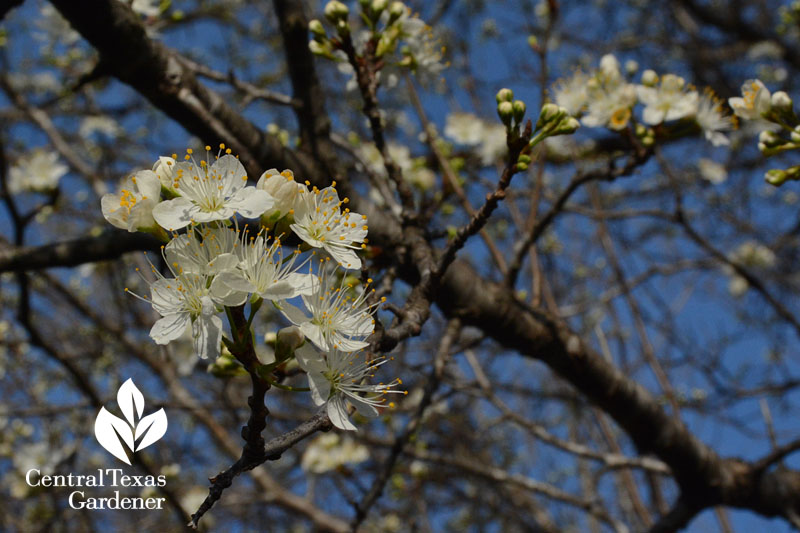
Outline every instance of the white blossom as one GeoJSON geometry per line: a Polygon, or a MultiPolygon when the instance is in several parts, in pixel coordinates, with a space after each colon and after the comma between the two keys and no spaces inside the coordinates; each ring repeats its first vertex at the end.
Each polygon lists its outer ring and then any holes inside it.
{"type": "Polygon", "coordinates": [[[240,243],[239,235],[236,229],[224,227],[214,228],[205,226],[201,227],[193,226],[185,234],[177,235],[165,246],[165,257],[173,270],[179,273],[189,273],[209,275],[214,275],[224,271],[234,269],[240,261],[235,252],[240,243]]]}
{"type": "Polygon", "coordinates": [[[301,191],[294,213],[294,222],[290,227],[301,239],[311,246],[325,250],[342,266],[349,269],[361,269],[361,261],[354,250],[367,247],[363,243],[367,235],[367,216],[352,212],[347,207],[341,212],[340,207],[350,201],[346,198],[340,201],[334,184],[321,190],[314,187],[312,191],[301,191]]]}
{"type": "MultiPolygon", "coordinates": [[[[202,274],[183,273],[171,278],[164,277],[152,264],[151,269],[157,279],[150,284],[150,304],[162,317],[151,328],[150,335],[157,344],[164,345],[181,337],[187,329],[191,327],[194,349],[198,356],[204,359],[210,357],[215,358],[219,356],[222,331],[222,322],[217,313],[217,307],[241,305],[247,296],[232,291],[226,286],[202,274]]],[[[146,297],[139,297],[147,302],[146,297]]]]}
{"type": "Polygon", "coordinates": [[[476,147],[477,156],[485,167],[496,163],[498,159],[504,157],[507,151],[506,132],[504,126],[497,122],[488,122],[470,113],[451,113],[446,120],[444,134],[449,138],[460,144],[476,147]]]}
{"type": "Polygon", "coordinates": [[[9,173],[8,188],[10,193],[15,194],[25,191],[48,192],[56,189],[60,180],[68,171],[68,167],[59,162],[59,157],[57,153],[40,150],[36,150],[21,158],[10,169],[9,173]]]}
{"type": "Polygon", "coordinates": [[[771,105],[771,93],[759,79],[748,79],[741,87],[743,97],[733,97],[728,100],[731,107],[736,115],[741,118],[749,120],[754,120],[761,119],[763,114],[769,112],[771,105]]]}
{"type": "Polygon", "coordinates": [[[351,438],[332,432],[316,437],[308,446],[304,452],[301,461],[301,467],[308,472],[319,474],[335,470],[346,464],[357,464],[367,461],[370,455],[367,447],[362,444],[356,442],[351,438]]]}
{"type": "Polygon", "coordinates": [[[312,291],[308,294],[302,294],[302,300],[309,315],[287,302],[281,302],[280,307],[281,311],[294,325],[298,326],[307,339],[324,351],[336,349],[347,351],[353,351],[365,348],[369,344],[363,340],[373,332],[375,323],[373,316],[377,304],[368,304],[366,300],[371,291],[364,290],[354,296],[352,284],[345,284],[344,280],[337,284],[335,280],[335,272],[331,272],[323,268],[321,275],[312,277],[312,291]]]}
{"type": "Polygon", "coordinates": [[[267,210],[262,216],[271,221],[275,221],[287,215],[293,214],[300,194],[309,192],[304,184],[295,181],[293,172],[288,169],[278,172],[277,169],[270,169],[263,173],[256,185],[256,189],[267,191],[275,200],[274,206],[267,210]]]}
{"type": "Polygon", "coordinates": [[[202,160],[198,166],[193,159],[177,163],[172,171],[173,182],[172,187],[180,197],[162,202],[154,209],[153,216],[160,226],[168,230],[176,230],[193,223],[209,222],[228,219],[237,213],[247,218],[255,218],[274,205],[274,199],[265,191],[245,186],[247,177],[244,167],[233,155],[224,155],[211,164],[202,160]]]}
{"type": "Polygon", "coordinates": [[[736,120],[734,116],[727,115],[723,109],[721,100],[709,89],[704,92],[699,101],[695,118],[697,123],[703,131],[705,138],[715,146],[728,145],[730,142],[726,135],[721,132],[732,130],[736,124],[736,120]]]}
{"type": "Polygon", "coordinates": [[[588,90],[587,85],[589,80],[589,76],[581,71],[578,71],[568,78],[558,81],[551,91],[553,99],[558,106],[565,108],[570,115],[574,116],[578,116],[587,104],[588,96],[588,90]]]}
{"type": "Polygon", "coordinates": [[[686,90],[685,81],[682,77],[672,74],[665,74],[658,85],[653,87],[642,85],[636,87],[638,98],[645,106],[643,113],[643,121],[648,124],[655,125],[665,121],[676,120],[696,113],[699,96],[696,90],[686,90]]]}
{"type": "Polygon", "coordinates": [[[254,236],[248,236],[248,232],[244,230],[241,244],[236,249],[237,262],[236,267],[222,272],[215,278],[233,290],[244,293],[253,293],[266,300],[284,300],[300,295],[310,295],[314,289],[313,275],[297,273],[294,263],[299,250],[284,259],[280,238],[275,238],[270,245],[262,231],[254,236]]]}
{"type": "Polygon", "coordinates": [[[116,227],[134,232],[138,229],[150,228],[155,226],[153,215],[154,207],[159,203],[161,186],[157,176],[151,171],[144,170],[138,172],[124,183],[121,188],[119,194],[105,194],[101,199],[101,207],[103,214],[107,221],[116,227]]]}
{"type": "Polygon", "coordinates": [[[698,162],[698,167],[701,177],[707,181],[715,185],[723,183],[727,180],[728,174],[725,166],[718,163],[712,160],[704,158],[701,158],[698,162]]]}
{"type": "MultiPolygon", "coordinates": [[[[366,380],[374,377],[374,371],[387,360],[381,357],[369,359],[361,352],[349,353],[334,349],[320,355],[310,344],[306,343],[295,351],[296,358],[301,367],[307,374],[313,402],[319,406],[324,405],[331,422],[338,428],[345,430],[355,430],[356,428],[349,419],[347,403],[351,403],[362,416],[374,417],[379,414],[378,408],[385,407],[385,393],[403,393],[392,389],[402,383],[398,378],[387,384],[367,384],[366,380]]],[[[394,407],[390,402],[389,407],[394,407]]]]}
{"type": "Polygon", "coordinates": [[[613,130],[621,130],[625,128],[630,120],[631,110],[637,100],[636,89],[634,85],[626,82],[619,71],[619,64],[615,57],[609,54],[601,58],[600,67],[587,83],[588,103],[587,114],[580,120],[584,125],[590,127],[607,127],[613,130]]]}
{"type": "Polygon", "coordinates": [[[159,5],[161,0],[134,0],[131,4],[131,9],[138,14],[148,17],[157,17],[161,12],[159,5]]]}

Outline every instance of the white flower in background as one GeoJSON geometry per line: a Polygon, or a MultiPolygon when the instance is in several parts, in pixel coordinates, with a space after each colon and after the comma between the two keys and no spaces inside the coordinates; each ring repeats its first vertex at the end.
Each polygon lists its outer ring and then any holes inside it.
{"type": "Polygon", "coordinates": [[[290,227],[302,240],[313,247],[325,250],[343,267],[349,269],[361,269],[361,261],[354,250],[367,247],[363,243],[368,233],[367,216],[352,212],[347,208],[340,212],[341,205],[348,203],[349,199],[340,200],[334,184],[321,190],[314,187],[312,191],[301,192],[295,208],[294,223],[290,227]]]}
{"type": "Polygon", "coordinates": [[[324,351],[337,349],[350,352],[361,349],[369,345],[363,339],[372,334],[375,324],[373,315],[379,303],[367,304],[366,299],[372,291],[364,290],[356,295],[352,294],[352,285],[341,282],[338,286],[334,286],[336,273],[323,270],[321,277],[313,276],[313,290],[310,294],[302,295],[302,300],[310,316],[291,304],[283,301],[280,305],[281,311],[294,325],[298,326],[307,339],[324,351]]]}
{"type": "Polygon", "coordinates": [[[505,127],[499,123],[485,121],[475,115],[468,113],[453,113],[447,116],[444,133],[447,137],[460,144],[476,147],[476,152],[483,166],[493,165],[499,159],[505,156],[507,149],[506,134],[505,127]]]}
{"type": "Polygon", "coordinates": [[[157,176],[151,171],[144,170],[138,172],[124,183],[121,188],[119,194],[104,194],[101,199],[101,207],[103,214],[107,221],[116,227],[133,232],[140,228],[150,228],[156,225],[153,216],[154,207],[159,203],[161,186],[157,176]]]}
{"type": "Polygon", "coordinates": [[[665,121],[676,120],[696,113],[699,96],[696,90],[686,90],[685,81],[682,77],[672,74],[665,74],[661,79],[660,84],[653,87],[642,85],[636,87],[638,98],[645,106],[643,113],[643,121],[648,124],[655,125],[665,121]]]}
{"type": "MultiPolygon", "coordinates": [[[[353,405],[360,414],[367,417],[376,417],[379,413],[378,408],[385,407],[385,393],[404,393],[392,389],[402,383],[398,378],[388,384],[367,385],[366,380],[373,377],[375,369],[387,361],[384,357],[368,360],[362,352],[346,353],[334,348],[323,355],[316,351],[310,344],[306,343],[294,352],[299,365],[307,372],[313,402],[319,406],[325,405],[327,413],[333,425],[344,430],[355,430],[356,428],[349,419],[347,402],[353,405]]],[[[394,407],[391,402],[388,407],[394,407]]]]}
{"type": "Polygon", "coordinates": [[[273,198],[265,191],[245,186],[247,179],[245,169],[239,161],[231,155],[224,155],[211,164],[202,160],[198,166],[193,159],[177,163],[172,171],[173,182],[172,187],[180,197],[162,202],[154,209],[153,216],[160,226],[168,230],[176,230],[193,223],[202,223],[228,219],[238,213],[247,218],[257,218],[274,204],[273,198]]]}
{"type": "Polygon", "coordinates": [[[120,133],[120,128],[114,119],[106,116],[91,116],[84,118],[79,129],[79,135],[86,140],[96,133],[98,133],[106,137],[113,139],[120,133]]]}
{"type": "Polygon", "coordinates": [[[70,24],[51,3],[44,3],[40,9],[39,16],[34,18],[36,27],[41,30],[33,33],[34,39],[48,43],[56,42],[68,46],[72,46],[80,40],[80,34],[72,28],[70,24]]]}
{"type": "MultiPolygon", "coordinates": [[[[241,305],[246,299],[246,295],[235,293],[215,279],[209,283],[209,277],[201,274],[179,274],[174,278],[166,278],[153,266],[152,271],[158,279],[150,284],[150,304],[162,317],[151,328],[150,335],[157,344],[164,345],[181,337],[187,329],[191,327],[194,349],[198,356],[204,359],[210,357],[215,359],[219,356],[222,331],[222,322],[217,313],[217,307],[241,305]]],[[[148,301],[146,297],[139,298],[148,301]]]]}
{"type": "MultiPolygon", "coordinates": [[[[774,267],[777,261],[777,258],[774,252],[766,246],[756,241],[745,241],[729,254],[729,258],[740,265],[752,271],[763,271],[774,267]]],[[[740,276],[731,268],[726,266],[723,270],[730,276],[729,291],[732,296],[739,297],[743,295],[750,286],[746,279],[740,276]]]]}
{"type": "MultiPolygon", "coordinates": [[[[434,173],[426,166],[424,157],[413,158],[408,147],[390,141],[387,145],[387,149],[391,158],[401,168],[404,180],[421,190],[428,190],[434,186],[436,178],[434,173]]],[[[377,175],[386,176],[386,171],[383,158],[374,143],[367,142],[360,145],[357,150],[359,158],[368,168],[371,172],[377,175]]]]}
{"type": "Polygon", "coordinates": [[[730,142],[726,135],[721,132],[732,130],[736,124],[736,118],[725,113],[722,105],[722,101],[708,88],[699,99],[695,120],[702,130],[706,139],[714,146],[728,145],[730,142]]]}
{"type": "Polygon", "coordinates": [[[619,71],[619,63],[614,56],[609,54],[603,57],[600,62],[600,67],[587,83],[588,103],[587,114],[580,120],[584,125],[590,127],[607,127],[613,130],[621,130],[625,128],[630,120],[631,110],[637,100],[636,89],[634,85],[626,82],[619,71]]]}
{"type": "Polygon", "coordinates": [[[256,189],[267,191],[275,200],[273,207],[267,210],[262,216],[271,221],[275,221],[289,214],[294,214],[294,210],[300,194],[309,192],[304,184],[295,181],[293,172],[288,169],[278,172],[277,169],[270,169],[263,173],[256,185],[256,189]]]}
{"type": "Polygon", "coordinates": [[[35,151],[19,159],[9,172],[8,188],[10,193],[15,194],[25,191],[42,192],[48,192],[57,188],[59,181],[68,171],[68,167],[60,162],[58,154],[54,152],[47,152],[40,150],[35,151]]]}
{"type": "Polygon", "coordinates": [[[738,117],[749,120],[755,120],[762,119],[762,115],[770,111],[771,105],[771,93],[759,79],[751,79],[744,82],[742,86],[742,97],[733,97],[728,100],[730,106],[738,117]]]}
{"type": "Polygon", "coordinates": [[[432,28],[419,18],[411,15],[411,9],[406,7],[405,13],[401,15],[396,23],[401,29],[402,40],[405,45],[400,51],[405,57],[401,64],[409,66],[422,83],[427,83],[439,81],[441,77],[441,73],[448,65],[443,56],[445,48],[435,35],[432,28]]]}
{"type": "Polygon", "coordinates": [[[301,461],[301,467],[308,472],[319,474],[335,470],[346,464],[357,464],[367,461],[370,455],[367,447],[362,444],[355,442],[352,438],[334,433],[328,433],[313,439],[304,452],[301,461]]]}
{"type": "Polygon", "coordinates": [[[586,105],[589,97],[587,85],[590,79],[588,75],[580,71],[576,71],[571,77],[558,81],[551,91],[553,99],[558,106],[565,108],[570,115],[575,116],[579,115],[586,105]]]}
{"type": "Polygon", "coordinates": [[[23,73],[17,72],[8,74],[8,80],[14,89],[21,92],[34,92],[39,94],[52,93],[57,93],[63,89],[64,85],[52,72],[46,71],[41,71],[34,73],[23,73]]]}
{"type": "Polygon", "coordinates": [[[455,112],[447,115],[443,134],[457,143],[472,146],[480,144],[483,140],[484,121],[472,113],[459,112],[455,112]]]}
{"type": "Polygon", "coordinates": [[[161,12],[159,5],[162,0],[134,0],[131,4],[131,9],[138,14],[148,17],[157,17],[161,12]]]}
{"type": "Polygon", "coordinates": [[[237,260],[237,267],[220,273],[215,279],[236,291],[243,293],[254,293],[267,300],[280,300],[292,298],[299,295],[310,295],[314,287],[314,276],[310,274],[300,274],[293,266],[299,250],[288,258],[284,258],[280,239],[274,239],[270,245],[262,232],[251,237],[244,231],[241,245],[236,248],[237,260]]]}
{"type": "Polygon", "coordinates": [[[179,273],[187,273],[211,275],[236,268],[239,262],[239,257],[234,253],[240,244],[239,232],[235,229],[224,227],[217,228],[192,226],[185,234],[177,235],[165,246],[164,253],[165,257],[173,271],[179,273]]]}
{"type": "Polygon", "coordinates": [[[727,180],[728,174],[725,166],[707,158],[701,158],[698,162],[698,167],[702,178],[711,183],[716,185],[724,182],[727,180]]]}
{"type": "Polygon", "coordinates": [[[776,263],[776,256],[774,252],[766,246],[756,241],[746,241],[737,247],[730,255],[731,259],[745,267],[750,268],[761,269],[774,267],[776,263]]]}

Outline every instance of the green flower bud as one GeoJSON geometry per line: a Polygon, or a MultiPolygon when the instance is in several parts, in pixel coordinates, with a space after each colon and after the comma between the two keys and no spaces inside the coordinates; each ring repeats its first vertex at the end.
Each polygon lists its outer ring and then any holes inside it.
{"type": "Polygon", "coordinates": [[[765,177],[765,181],[770,184],[774,186],[779,186],[786,182],[789,176],[786,171],[778,169],[773,169],[766,172],[765,177]]]}
{"type": "Polygon", "coordinates": [[[641,83],[646,86],[651,87],[658,83],[658,76],[656,72],[650,69],[646,69],[642,74],[641,83]]]}
{"type": "Polygon", "coordinates": [[[312,19],[308,25],[309,30],[314,36],[323,38],[326,37],[326,32],[321,22],[316,19],[312,19]]]}
{"type": "Polygon", "coordinates": [[[516,163],[516,167],[518,171],[523,171],[527,170],[529,165],[526,163],[519,161],[516,163]]]}
{"type": "Polygon", "coordinates": [[[520,100],[515,100],[512,105],[513,105],[514,118],[517,123],[521,123],[524,117],[526,110],[526,106],[524,102],[520,100]]]}
{"type": "Polygon", "coordinates": [[[391,25],[403,15],[406,11],[406,7],[404,3],[399,1],[395,1],[390,5],[389,10],[389,20],[388,24],[391,25]]]}
{"type": "Polygon", "coordinates": [[[554,103],[547,103],[542,106],[536,125],[536,129],[539,129],[552,122],[553,123],[559,120],[564,116],[565,110],[554,103]]]}
{"type": "Polygon", "coordinates": [[[313,54],[330,59],[334,59],[333,55],[328,42],[321,43],[312,39],[309,43],[309,49],[313,54]]]}
{"type": "Polygon", "coordinates": [[[782,91],[778,91],[771,95],[771,104],[772,108],[779,112],[791,111],[793,107],[793,102],[791,98],[786,92],[782,91]]]}
{"type": "Polygon", "coordinates": [[[536,36],[532,35],[531,35],[527,38],[527,42],[530,47],[535,50],[538,50],[538,40],[536,36]]]}
{"type": "Polygon", "coordinates": [[[496,100],[499,105],[502,102],[511,102],[513,99],[513,90],[506,88],[502,88],[504,89],[499,90],[496,96],[496,100]]]}
{"type": "Polygon", "coordinates": [[[508,127],[510,127],[513,118],[514,112],[513,106],[511,102],[507,101],[503,101],[498,104],[497,109],[498,114],[502,122],[508,127]]]}
{"type": "Polygon", "coordinates": [[[518,163],[530,164],[531,162],[531,157],[526,154],[521,154],[518,158],[518,163]]]}
{"type": "Polygon", "coordinates": [[[332,0],[327,3],[324,9],[324,13],[327,19],[333,23],[335,23],[341,19],[346,19],[349,14],[349,10],[345,4],[337,0],[332,0]]]}
{"type": "MultiPolygon", "coordinates": [[[[580,126],[579,122],[575,117],[568,116],[562,119],[562,120],[552,133],[552,135],[560,135],[571,134],[575,132],[580,126]]],[[[653,137],[645,137],[645,139],[651,138],[653,137]]]]}
{"type": "Polygon", "coordinates": [[[765,130],[760,133],[758,140],[760,145],[763,144],[767,148],[773,148],[781,145],[786,144],[786,140],[782,138],[773,132],[768,130],[765,130]]]}
{"type": "Polygon", "coordinates": [[[388,0],[373,0],[371,3],[370,8],[375,18],[379,17],[382,12],[388,7],[388,0]]]}

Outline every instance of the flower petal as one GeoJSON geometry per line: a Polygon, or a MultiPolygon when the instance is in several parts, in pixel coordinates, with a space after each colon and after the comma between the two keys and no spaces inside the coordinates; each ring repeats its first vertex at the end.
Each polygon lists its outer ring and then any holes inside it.
{"type": "Polygon", "coordinates": [[[215,359],[219,356],[222,331],[222,320],[217,316],[199,315],[192,324],[192,333],[195,351],[200,358],[205,359],[211,357],[215,359]]]}
{"type": "Polygon", "coordinates": [[[346,403],[341,395],[337,394],[327,402],[327,413],[333,425],[340,429],[355,431],[356,428],[349,419],[347,407],[346,403]]]}
{"type": "Polygon", "coordinates": [[[199,208],[192,203],[189,199],[183,197],[180,197],[162,202],[155,206],[152,214],[157,223],[163,228],[167,230],[175,230],[183,228],[191,223],[195,215],[199,212],[199,208]]]}
{"type": "Polygon", "coordinates": [[[266,191],[256,189],[253,187],[246,187],[238,191],[226,202],[226,206],[234,210],[246,218],[256,218],[260,216],[274,205],[275,201],[266,191]]]}
{"type": "Polygon", "coordinates": [[[158,344],[164,345],[178,338],[183,334],[190,322],[188,313],[173,313],[165,316],[157,321],[151,329],[150,334],[151,338],[158,344]]]}

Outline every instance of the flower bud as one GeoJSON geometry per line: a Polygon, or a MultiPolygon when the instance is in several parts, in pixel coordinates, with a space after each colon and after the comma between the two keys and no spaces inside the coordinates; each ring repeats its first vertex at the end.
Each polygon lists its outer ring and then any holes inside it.
{"type": "Polygon", "coordinates": [[[542,106],[536,125],[536,129],[540,129],[549,123],[554,122],[561,119],[565,113],[564,109],[553,103],[547,103],[542,106]]]}
{"type": "Polygon", "coordinates": [[[295,350],[301,346],[305,341],[305,336],[297,326],[291,326],[289,327],[283,328],[277,332],[275,347],[276,360],[283,360],[287,359],[293,355],[295,350]]]}
{"type": "Polygon", "coordinates": [[[758,138],[759,144],[764,144],[768,148],[772,148],[786,143],[785,139],[783,139],[773,132],[768,130],[765,130],[760,133],[758,138]]]}
{"type": "Polygon", "coordinates": [[[312,19],[308,25],[309,31],[316,37],[322,38],[326,37],[326,32],[323,26],[320,21],[316,19],[312,19]]]}
{"type": "Polygon", "coordinates": [[[324,9],[324,13],[327,19],[334,23],[341,19],[346,19],[349,14],[349,10],[346,5],[341,2],[337,0],[332,0],[326,4],[324,9]]]}
{"type": "Polygon", "coordinates": [[[579,121],[573,117],[569,116],[565,116],[559,124],[557,128],[553,131],[552,135],[560,135],[571,134],[575,132],[580,126],[579,121]]]}
{"type": "Polygon", "coordinates": [[[504,89],[499,90],[496,96],[496,100],[498,104],[505,101],[510,102],[513,100],[513,90],[506,88],[502,88],[504,89]]]}
{"type": "Polygon", "coordinates": [[[388,6],[388,0],[372,0],[370,7],[371,11],[376,20],[380,15],[388,6]]]}
{"type": "Polygon", "coordinates": [[[780,112],[791,111],[793,106],[792,100],[786,92],[782,91],[778,91],[771,95],[771,105],[776,111],[780,112]]]}
{"type": "Polygon", "coordinates": [[[518,158],[518,163],[523,163],[527,165],[531,163],[531,159],[529,155],[525,154],[521,154],[518,158]]]}
{"type": "Polygon", "coordinates": [[[765,181],[770,184],[774,186],[779,186],[786,182],[789,176],[786,171],[779,169],[772,169],[767,171],[765,175],[765,181]]]}
{"type": "Polygon", "coordinates": [[[528,45],[534,50],[538,50],[539,47],[538,42],[538,38],[534,35],[530,35],[527,40],[528,45]]]}
{"type": "Polygon", "coordinates": [[[309,43],[309,49],[312,54],[324,57],[331,59],[335,59],[330,49],[328,42],[321,43],[315,40],[311,40],[309,43]]]}
{"type": "Polygon", "coordinates": [[[791,132],[790,136],[791,140],[794,144],[796,144],[800,145],[800,132],[795,131],[791,132]]]}
{"type": "Polygon", "coordinates": [[[514,109],[512,103],[509,101],[503,101],[498,104],[497,109],[498,114],[502,122],[508,127],[510,127],[512,119],[514,115],[514,109]]]}
{"type": "Polygon", "coordinates": [[[389,7],[389,20],[388,24],[391,25],[392,24],[406,13],[406,7],[404,3],[399,1],[394,1],[389,7]]]}
{"type": "Polygon", "coordinates": [[[658,75],[654,70],[648,69],[642,73],[641,83],[646,86],[651,87],[658,83],[658,75]]]}
{"type": "Polygon", "coordinates": [[[512,103],[514,115],[514,118],[517,123],[521,123],[524,117],[526,110],[526,106],[524,102],[520,100],[516,100],[512,103]]]}

